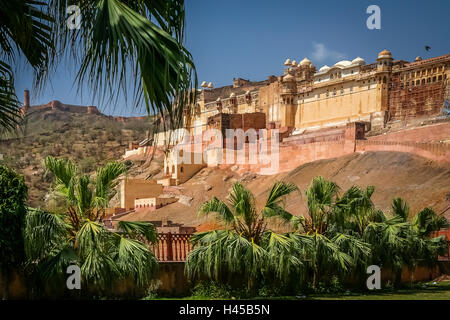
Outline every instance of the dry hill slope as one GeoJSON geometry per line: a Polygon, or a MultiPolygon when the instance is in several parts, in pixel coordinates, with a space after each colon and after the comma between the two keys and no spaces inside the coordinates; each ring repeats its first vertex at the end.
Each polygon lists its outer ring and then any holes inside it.
{"type": "MultiPolygon", "coordinates": [[[[209,222],[204,218],[197,217],[197,210],[202,203],[214,196],[224,199],[234,181],[241,180],[255,193],[259,206],[264,201],[272,184],[278,180],[287,180],[295,183],[300,187],[300,192],[288,197],[286,204],[289,211],[295,214],[304,214],[306,210],[304,192],[313,177],[320,175],[335,182],[344,190],[353,185],[363,186],[374,185],[376,189],[373,198],[376,207],[385,211],[389,210],[393,197],[403,197],[410,205],[413,213],[428,205],[440,213],[444,207],[446,194],[450,192],[450,163],[434,162],[408,153],[392,152],[367,152],[363,154],[354,154],[338,158],[317,161],[303,165],[288,173],[271,176],[257,176],[253,174],[245,174],[241,176],[229,169],[224,170],[211,168],[206,168],[186,183],[179,187],[180,192],[187,198],[182,202],[189,203],[188,198],[192,198],[189,205],[178,202],[152,212],[143,212],[133,213],[121,219],[128,220],[145,220],[149,221],[168,220],[190,226],[196,226],[209,222]]],[[[446,216],[450,218],[450,212],[446,216]]]]}

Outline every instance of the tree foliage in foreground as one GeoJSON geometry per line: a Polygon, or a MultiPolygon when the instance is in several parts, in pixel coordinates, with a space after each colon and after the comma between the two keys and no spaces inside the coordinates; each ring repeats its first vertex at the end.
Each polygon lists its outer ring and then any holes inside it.
{"type": "Polygon", "coordinates": [[[117,280],[131,280],[139,286],[148,285],[157,267],[157,260],[146,244],[138,240],[144,238],[153,244],[156,240],[156,231],[152,224],[141,222],[130,222],[120,221],[117,226],[117,232],[109,231],[101,221],[105,210],[114,194],[114,189],[117,184],[117,179],[126,172],[125,166],[117,162],[111,162],[98,169],[95,177],[81,174],[75,164],[68,160],[47,157],[45,161],[46,168],[55,176],[52,192],[65,203],[66,211],[59,213],[52,213],[39,210],[30,210],[27,216],[24,233],[25,243],[25,250],[31,268],[42,287],[48,282],[61,283],[56,281],[66,277],[65,273],[68,265],[73,264],[80,266],[83,286],[106,295],[117,280]]]}
{"type": "Polygon", "coordinates": [[[224,229],[198,233],[192,238],[194,249],[189,255],[186,262],[186,274],[192,278],[206,277],[213,280],[226,282],[241,275],[248,277],[249,288],[257,282],[264,280],[266,284],[277,278],[277,281],[304,284],[304,280],[314,288],[319,282],[329,282],[335,276],[342,280],[353,276],[362,279],[366,277],[365,271],[368,265],[375,264],[394,272],[396,283],[400,282],[402,269],[406,267],[413,269],[420,264],[435,265],[438,257],[449,249],[443,237],[430,238],[432,232],[449,226],[447,220],[427,207],[411,218],[408,205],[400,198],[394,198],[390,215],[376,209],[371,199],[375,187],[370,186],[365,189],[353,186],[340,195],[340,189],[336,184],[321,177],[315,177],[306,191],[307,214],[303,216],[291,214],[284,209],[282,198],[297,189],[295,185],[278,181],[270,191],[266,204],[258,213],[255,208],[254,198],[251,192],[238,183],[234,185],[227,204],[216,198],[204,203],[199,210],[199,214],[216,213],[217,219],[223,223],[224,229]],[[278,233],[270,230],[267,225],[271,219],[279,220],[291,227],[292,232],[278,233]]]}
{"type": "Polygon", "coordinates": [[[2,280],[2,293],[3,299],[7,299],[9,294],[8,289],[12,274],[20,270],[24,262],[24,245],[22,233],[22,229],[26,213],[25,201],[27,196],[27,189],[24,179],[13,170],[3,165],[0,168],[0,277],[2,280]]]}
{"type": "Polygon", "coordinates": [[[302,262],[294,253],[294,243],[285,235],[272,231],[267,227],[268,219],[287,214],[283,207],[283,198],[297,189],[295,185],[278,181],[272,188],[263,208],[257,210],[253,194],[240,183],[234,184],[227,203],[220,200],[215,197],[201,206],[199,210],[199,214],[206,215],[214,212],[225,227],[224,229],[195,234],[192,239],[195,249],[187,256],[186,267],[187,275],[192,278],[203,275],[216,280],[231,280],[231,276],[238,275],[240,279],[248,279],[247,286],[250,291],[255,287],[255,281],[267,273],[271,273],[279,279],[289,279],[291,275],[297,273],[302,267],[302,262]]]}
{"type": "Polygon", "coordinates": [[[189,109],[197,83],[196,72],[191,54],[184,47],[185,8],[183,0],[142,0],[138,1],[112,0],[69,1],[65,0],[35,1],[29,0],[10,0],[1,2],[0,9],[0,130],[13,130],[21,120],[20,105],[15,92],[13,70],[17,61],[23,61],[33,69],[36,90],[42,87],[62,59],[69,58],[76,64],[76,81],[80,89],[87,83],[89,88],[93,88],[93,95],[101,99],[110,98],[113,103],[121,94],[125,97],[132,96],[136,107],[145,105],[149,114],[165,113],[168,117],[169,123],[164,122],[164,126],[178,127],[182,120],[183,112],[189,109]],[[69,16],[66,10],[71,5],[78,6],[81,14],[80,25],[76,28],[68,28],[69,16]]]}

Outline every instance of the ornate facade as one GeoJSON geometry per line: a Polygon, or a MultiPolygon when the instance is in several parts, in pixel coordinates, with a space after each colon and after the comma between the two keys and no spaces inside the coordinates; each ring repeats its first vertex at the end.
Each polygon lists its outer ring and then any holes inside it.
{"type": "Polygon", "coordinates": [[[306,58],[299,63],[286,59],[284,73],[281,77],[269,76],[267,80],[256,82],[234,78],[233,85],[214,89],[211,83],[202,90],[191,114],[185,117],[185,127],[189,130],[191,135],[197,135],[208,128],[208,119],[220,113],[229,113],[234,114],[263,112],[266,116],[266,124],[268,128],[289,128],[293,134],[308,130],[345,125],[350,122],[361,121],[366,123],[369,128],[383,127],[388,121],[405,120],[413,117],[436,115],[440,113],[445,102],[450,99],[450,86],[448,80],[450,73],[450,54],[425,60],[418,57],[412,62],[401,60],[394,60],[391,52],[384,50],[378,54],[377,61],[368,65],[360,56],[351,61],[345,60],[338,62],[331,67],[325,65],[318,69],[306,58]]]}

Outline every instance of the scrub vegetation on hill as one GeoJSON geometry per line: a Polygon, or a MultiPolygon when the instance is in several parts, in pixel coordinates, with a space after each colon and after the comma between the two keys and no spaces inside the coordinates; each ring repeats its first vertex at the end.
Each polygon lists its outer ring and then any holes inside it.
{"type": "Polygon", "coordinates": [[[135,119],[129,119],[124,122],[118,122],[112,118],[101,115],[74,113],[55,110],[50,111],[36,111],[28,113],[24,125],[15,132],[1,137],[0,144],[0,152],[3,156],[3,163],[23,174],[29,189],[28,206],[43,207],[45,203],[45,196],[49,187],[51,179],[43,168],[43,160],[48,156],[71,159],[78,163],[83,173],[93,173],[95,168],[103,165],[112,160],[120,160],[130,142],[138,142],[144,138],[150,127],[151,120],[135,119]]]}

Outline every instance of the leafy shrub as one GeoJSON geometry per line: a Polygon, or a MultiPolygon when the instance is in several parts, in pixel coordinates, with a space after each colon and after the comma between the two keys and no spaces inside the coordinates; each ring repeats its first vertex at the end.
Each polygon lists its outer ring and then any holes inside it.
{"type": "Polygon", "coordinates": [[[231,288],[227,285],[211,281],[212,282],[201,282],[194,287],[193,291],[193,295],[196,296],[206,297],[214,299],[230,299],[232,296],[231,288]]]}
{"type": "Polygon", "coordinates": [[[6,289],[4,289],[5,296],[2,298],[7,299],[8,286],[12,272],[22,265],[25,257],[24,252],[24,245],[22,233],[26,211],[25,202],[27,195],[27,189],[23,177],[18,174],[13,170],[3,165],[0,168],[0,258],[0,272],[3,278],[3,282],[6,283],[6,289]]]}
{"type": "Polygon", "coordinates": [[[280,287],[268,285],[266,285],[259,289],[258,294],[259,296],[264,297],[274,297],[281,296],[282,294],[280,290],[280,287]]]}

